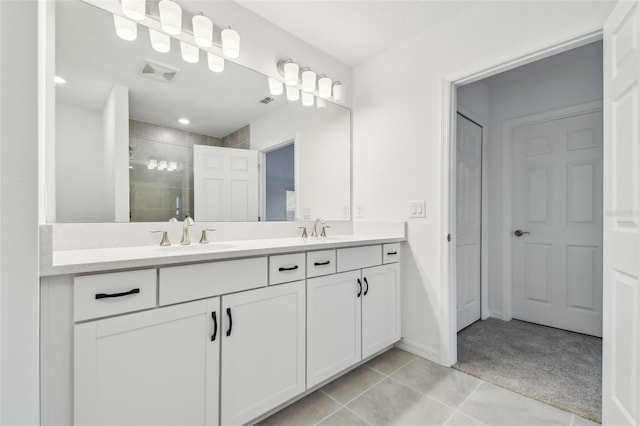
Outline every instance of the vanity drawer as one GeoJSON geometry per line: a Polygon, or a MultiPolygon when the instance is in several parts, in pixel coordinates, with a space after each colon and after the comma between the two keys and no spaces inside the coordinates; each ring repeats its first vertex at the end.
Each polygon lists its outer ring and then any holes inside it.
{"type": "Polygon", "coordinates": [[[337,251],[337,272],[341,272],[364,268],[379,265],[382,263],[382,252],[381,245],[375,245],[373,246],[369,246],[339,249],[337,251]]]}
{"type": "Polygon", "coordinates": [[[267,282],[267,257],[262,257],[254,258],[197,264],[160,268],[159,279],[159,302],[161,306],[199,299],[266,286],[267,282]]]}
{"type": "Polygon", "coordinates": [[[321,251],[313,251],[307,253],[307,277],[314,277],[332,274],[336,272],[336,250],[323,250],[321,251]]]}
{"type": "Polygon", "coordinates": [[[74,278],[74,321],[79,321],[119,314],[156,307],[156,269],[141,270],[80,276],[74,278]]]}
{"type": "Polygon", "coordinates": [[[281,255],[269,257],[269,285],[301,280],[305,280],[305,253],[297,253],[295,254],[281,255]]]}
{"type": "Polygon", "coordinates": [[[401,255],[401,243],[389,243],[383,245],[383,264],[396,263],[400,261],[401,255]]]}

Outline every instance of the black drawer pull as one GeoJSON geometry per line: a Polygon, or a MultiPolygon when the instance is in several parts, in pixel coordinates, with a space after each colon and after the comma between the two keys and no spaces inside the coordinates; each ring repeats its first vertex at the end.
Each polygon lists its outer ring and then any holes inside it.
{"type": "Polygon", "coordinates": [[[285,271],[290,271],[298,269],[298,265],[295,265],[295,266],[287,268],[283,267],[280,267],[279,270],[280,272],[285,271]]]}
{"type": "Polygon", "coordinates": [[[213,328],[213,333],[211,337],[211,342],[215,341],[217,334],[217,327],[218,329],[217,323],[216,312],[214,311],[212,312],[213,328]]]}
{"type": "Polygon", "coordinates": [[[358,277],[357,282],[359,287],[359,291],[358,291],[357,295],[358,299],[361,295],[362,293],[362,284],[360,279],[358,277]]]}
{"type": "Polygon", "coordinates": [[[395,252],[389,252],[386,254],[390,256],[393,255],[397,255],[397,251],[393,251],[395,252]]]}
{"type": "Polygon", "coordinates": [[[227,315],[229,320],[229,327],[226,333],[227,338],[229,336],[230,336],[232,328],[232,320],[231,309],[228,307],[226,310],[227,315]]]}
{"type": "Polygon", "coordinates": [[[140,293],[140,288],[135,288],[131,290],[126,292],[109,294],[105,293],[101,293],[95,294],[95,299],[99,299],[110,298],[120,297],[140,293]]]}
{"type": "Polygon", "coordinates": [[[326,261],[322,262],[316,262],[315,261],[314,266],[323,266],[331,264],[329,260],[326,261]]]}
{"type": "Polygon", "coordinates": [[[364,292],[364,296],[366,296],[369,290],[369,286],[368,281],[366,277],[364,277],[364,281],[366,285],[366,288],[364,292]]]}

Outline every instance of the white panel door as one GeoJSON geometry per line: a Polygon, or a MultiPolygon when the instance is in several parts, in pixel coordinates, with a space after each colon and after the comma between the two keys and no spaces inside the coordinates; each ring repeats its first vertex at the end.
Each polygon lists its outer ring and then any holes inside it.
{"type": "Polygon", "coordinates": [[[220,298],[205,300],[74,325],[74,423],[80,425],[217,425],[218,421],[220,328],[214,328],[213,314],[218,324],[220,298]]]}
{"type": "Polygon", "coordinates": [[[640,292],[638,281],[640,264],[640,204],[640,153],[638,143],[638,130],[640,115],[638,108],[640,69],[639,43],[640,5],[636,2],[619,2],[604,26],[604,117],[606,141],[604,155],[604,209],[605,213],[604,232],[604,285],[603,394],[603,424],[614,425],[639,425],[640,421],[640,292]]]}
{"type": "Polygon", "coordinates": [[[194,219],[200,221],[257,221],[259,208],[258,191],[258,151],[199,145],[194,145],[194,219]]]}
{"type": "Polygon", "coordinates": [[[308,301],[307,310],[307,386],[312,387],[353,365],[361,360],[361,301],[363,289],[360,270],[306,280],[308,301]]]}
{"type": "Polygon", "coordinates": [[[301,281],[227,295],[222,297],[223,329],[221,376],[221,425],[242,425],[287,401],[305,390],[305,283],[301,281]]]}
{"type": "Polygon", "coordinates": [[[482,128],[462,115],[457,114],[456,168],[457,172],[456,185],[457,202],[456,207],[456,275],[457,297],[457,332],[481,318],[481,197],[482,175],[482,128]]]}
{"type": "Polygon", "coordinates": [[[602,336],[602,113],[598,111],[518,127],[513,130],[513,181],[512,208],[513,232],[512,237],[513,259],[513,318],[597,336],[602,336]]]}
{"type": "Polygon", "coordinates": [[[400,308],[401,302],[400,279],[400,267],[398,263],[363,269],[362,272],[362,281],[364,288],[362,295],[362,359],[368,357],[400,340],[401,336],[401,325],[400,308]]]}

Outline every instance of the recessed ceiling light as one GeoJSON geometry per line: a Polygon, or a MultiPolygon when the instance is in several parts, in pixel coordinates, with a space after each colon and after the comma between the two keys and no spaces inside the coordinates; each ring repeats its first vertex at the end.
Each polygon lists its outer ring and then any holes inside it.
{"type": "Polygon", "coordinates": [[[63,77],[56,75],[54,79],[56,85],[66,85],[67,82],[66,81],[63,77]]]}
{"type": "Polygon", "coordinates": [[[190,124],[190,120],[187,118],[181,118],[178,120],[180,124],[186,125],[190,124]]]}

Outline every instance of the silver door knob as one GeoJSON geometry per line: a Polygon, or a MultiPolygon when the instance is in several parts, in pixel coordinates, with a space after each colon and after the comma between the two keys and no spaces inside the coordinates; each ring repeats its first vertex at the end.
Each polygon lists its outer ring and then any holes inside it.
{"type": "Polygon", "coordinates": [[[515,236],[520,237],[524,235],[528,235],[531,233],[529,232],[520,230],[516,230],[514,233],[515,236]]]}

